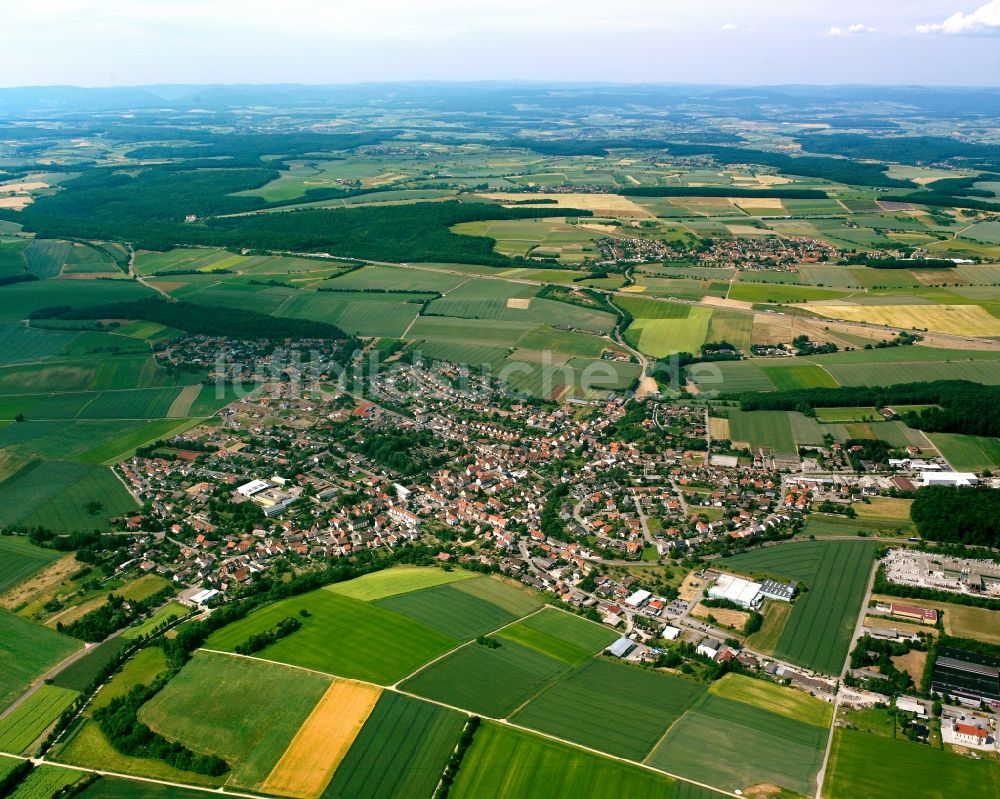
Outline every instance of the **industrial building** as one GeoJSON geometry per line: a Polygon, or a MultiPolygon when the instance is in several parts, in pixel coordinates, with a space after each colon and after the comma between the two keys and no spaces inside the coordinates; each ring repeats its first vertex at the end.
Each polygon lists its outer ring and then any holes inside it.
{"type": "Polygon", "coordinates": [[[762,585],[733,575],[721,574],[713,586],[709,589],[708,594],[711,599],[721,599],[730,601],[746,608],[758,608],[763,600],[761,591],[762,585]]]}
{"type": "Polygon", "coordinates": [[[780,582],[768,579],[762,582],[760,590],[764,598],[780,601],[791,602],[795,595],[796,591],[796,586],[792,584],[780,582]]]}
{"type": "Polygon", "coordinates": [[[947,471],[924,471],[921,475],[921,480],[920,485],[923,487],[935,485],[940,485],[960,487],[969,487],[978,485],[978,478],[974,473],[947,471]]]}

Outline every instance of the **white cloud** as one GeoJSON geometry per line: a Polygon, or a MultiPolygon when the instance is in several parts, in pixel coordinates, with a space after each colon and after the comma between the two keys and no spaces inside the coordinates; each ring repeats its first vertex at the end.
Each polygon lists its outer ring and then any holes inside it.
{"type": "Polygon", "coordinates": [[[956,35],[969,34],[1000,33],[1000,0],[992,0],[969,13],[958,11],[940,23],[929,23],[916,26],[915,31],[920,34],[935,34],[956,35]]]}
{"type": "Polygon", "coordinates": [[[853,35],[871,33],[875,32],[875,28],[866,25],[861,23],[856,23],[847,27],[846,29],[838,26],[834,26],[828,29],[827,35],[837,37],[848,35],[853,35]]]}
{"type": "Polygon", "coordinates": [[[727,23],[720,26],[719,31],[734,31],[739,30],[739,26],[734,23],[727,23]]]}

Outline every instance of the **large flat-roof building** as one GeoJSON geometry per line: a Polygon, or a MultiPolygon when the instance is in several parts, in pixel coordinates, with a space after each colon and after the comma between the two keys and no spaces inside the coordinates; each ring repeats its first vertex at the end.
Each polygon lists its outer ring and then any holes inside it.
{"type": "Polygon", "coordinates": [[[797,587],[793,584],[780,582],[768,579],[761,582],[761,593],[765,598],[770,599],[787,602],[791,602],[795,595],[797,587]]]}
{"type": "Polygon", "coordinates": [[[746,608],[757,608],[763,600],[761,592],[761,584],[734,575],[722,574],[717,579],[714,585],[709,588],[708,594],[710,598],[727,600],[746,608]]]}
{"type": "Polygon", "coordinates": [[[969,487],[978,485],[978,477],[973,473],[966,472],[944,471],[933,472],[926,471],[921,474],[921,486],[943,485],[961,487],[969,487]]]}

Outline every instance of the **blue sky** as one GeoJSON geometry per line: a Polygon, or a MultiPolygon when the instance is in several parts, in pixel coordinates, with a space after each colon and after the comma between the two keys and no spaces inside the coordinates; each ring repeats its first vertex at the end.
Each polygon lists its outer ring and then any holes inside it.
{"type": "Polygon", "coordinates": [[[747,84],[840,83],[1000,85],[1000,0],[835,0],[617,0],[362,0],[15,0],[4,2],[1,85],[70,84],[95,86],[160,83],[328,83],[425,79],[457,80],[508,79],[747,84]]]}

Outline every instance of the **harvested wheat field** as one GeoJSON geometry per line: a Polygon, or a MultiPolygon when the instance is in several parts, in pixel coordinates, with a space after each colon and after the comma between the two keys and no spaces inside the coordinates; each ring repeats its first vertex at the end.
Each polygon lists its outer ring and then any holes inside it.
{"type": "Polygon", "coordinates": [[[516,298],[512,297],[507,299],[506,307],[510,309],[523,309],[525,310],[530,308],[531,298],[516,298]]]}
{"type": "Polygon", "coordinates": [[[730,436],[729,418],[709,417],[708,424],[709,428],[709,432],[712,438],[718,440],[729,440],[730,436]]]}
{"type": "Polygon", "coordinates": [[[706,585],[708,581],[697,576],[697,572],[693,570],[684,578],[684,580],[678,588],[678,597],[683,601],[690,601],[706,585]]]}
{"type": "Polygon", "coordinates": [[[0,606],[11,610],[32,602],[43,595],[53,590],[80,568],[80,562],[71,554],[52,563],[23,582],[14,587],[0,599],[0,606]]]}
{"type": "Polygon", "coordinates": [[[867,305],[821,304],[809,304],[809,310],[829,317],[909,329],[927,329],[942,333],[970,336],[1000,337],[1000,320],[990,314],[982,307],[975,305],[867,305]]]}
{"type": "Polygon", "coordinates": [[[765,197],[753,197],[751,198],[729,198],[733,203],[741,208],[757,208],[782,210],[783,206],[781,198],[765,197]]]}
{"type": "MultiPolygon", "coordinates": [[[[531,193],[530,198],[550,208],[554,203],[559,207],[589,210],[600,216],[614,216],[644,218],[652,218],[653,214],[626,197],[614,194],[580,193],[531,193]]],[[[519,207],[532,207],[533,203],[526,203],[524,193],[489,193],[478,196],[503,203],[517,203],[519,207]]]]}
{"type": "Polygon", "coordinates": [[[707,607],[700,602],[693,607],[691,612],[695,617],[707,619],[710,616],[714,617],[720,625],[736,629],[741,629],[746,623],[749,617],[749,613],[726,608],[707,607]]]}
{"type": "Polygon", "coordinates": [[[336,680],[331,685],[298,731],[290,744],[263,784],[262,792],[303,799],[315,799],[321,795],[371,713],[381,693],[381,689],[375,686],[344,680],[336,680]]]}

